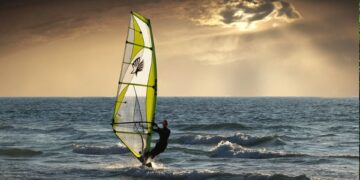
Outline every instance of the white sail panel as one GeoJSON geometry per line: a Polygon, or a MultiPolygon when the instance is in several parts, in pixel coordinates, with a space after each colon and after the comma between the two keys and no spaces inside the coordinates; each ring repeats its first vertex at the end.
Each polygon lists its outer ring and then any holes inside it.
{"type": "Polygon", "coordinates": [[[144,45],[147,47],[152,47],[151,36],[149,26],[141,20],[139,19],[140,18],[134,17],[139,26],[141,31],[144,38],[143,37],[144,41],[144,45]]]}

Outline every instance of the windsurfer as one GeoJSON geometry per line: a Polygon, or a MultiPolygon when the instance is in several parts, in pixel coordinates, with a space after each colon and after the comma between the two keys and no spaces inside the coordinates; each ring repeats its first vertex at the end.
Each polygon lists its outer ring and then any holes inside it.
{"type": "Polygon", "coordinates": [[[149,157],[153,159],[154,157],[163,152],[164,152],[167,147],[168,141],[168,139],[170,135],[170,129],[168,129],[168,121],[166,120],[165,119],[162,123],[163,128],[159,128],[157,124],[155,122],[153,125],[153,131],[157,132],[159,135],[159,140],[156,144],[154,148],[149,152],[144,155],[146,156],[139,158],[142,160],[143,164],[146,164],[146,162],[149,157]]]}

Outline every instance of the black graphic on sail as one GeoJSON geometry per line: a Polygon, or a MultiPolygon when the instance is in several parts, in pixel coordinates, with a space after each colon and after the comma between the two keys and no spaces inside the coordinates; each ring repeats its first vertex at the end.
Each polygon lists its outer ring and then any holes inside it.
{"type": "Polygon", "coordinates": [[[141,58],[139,56],[137,59],[136,58],[132,64],[133,69],[134,70],[130,73],[133,74],[137,75],[137,73],[143,70],[144,65],[144,61],[139,59],[141,58]]]}

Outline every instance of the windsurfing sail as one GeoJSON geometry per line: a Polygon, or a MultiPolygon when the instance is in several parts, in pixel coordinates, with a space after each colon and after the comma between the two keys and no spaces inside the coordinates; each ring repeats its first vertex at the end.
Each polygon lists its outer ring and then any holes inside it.
{"type": "Polygon", "coordinates": [[[113,117],[112,127],[115,134],[127,148],[131,151],[134,156],[140,160],[141,155],[142,155],[150,150],[152,131],[152,124],[154,120],[155,114],[157,91],[157,74],[155,50],[150,20],[135,12],[131,12],[130,20],[122,65],[122,67],[118,84],[118,88],[113,117]]]}

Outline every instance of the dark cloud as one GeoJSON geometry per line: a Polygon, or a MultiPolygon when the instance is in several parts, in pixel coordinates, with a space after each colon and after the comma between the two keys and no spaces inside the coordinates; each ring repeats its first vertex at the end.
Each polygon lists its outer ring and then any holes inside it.
{"type": "Polygon", "coordinates": [[[272,13],[274,10],[275,9],[274,4],[265,2],[265,3],[259,5],[253,8],[246,8],[241,6],[238,8],[244,8],[244,12],[247,13],[254,14],[247,20],[250,22],[261,20],[263,19],[272,13]]]}
{"type": "Polygon", "coordinates": [[[284,16],[290,19],[296,19],[300,17],[299,13],[290,5],[290,3],[284,1],[280,1],[281,7],[277,12],[277,16],[279,17],[284,16]]]}
{"type": "MultiPolygon", "coordinates": [[[[225,24],[231,24],[235,22],[255,22],[270,16],[276,9],[274,5],[275,1],[255,0],[247,0],[237,1],[233,0],[201,1],[192,0],[184,1],[179,1],[159,0],[155,1],[137,0],[128,1],[108,0],[101,1],[97,0],[64,0],[60,1],[48,0],[29,0],[25,1],[19,0],[0,0],[0,46],[10,46],[14,44],[19,44],[18,38],[22,38],[22,43],[40,40],[43,42],[49,40],[55,37],[66,37],[72,35],[80,30],[85,33],[93,26],[99,26],[109,22],[108,19],[112,19],[112,22],[117,22],[126,18],[130,10],[139,11],[148,16],[158,18],[177,18],[190,19],[203,24],[210,24],[205,22],[211,21],[214,15],[222,17],[221,22],[225,24]],[[237,14],[240,10],[244,12],[241,14],[237,14]]],[[[287,4],[287,7],[283,6],[281,12],[277,15],[283,14],[289,18],[295,17],[296,11],[291,5],[287,4]],[[289,12],[292,16],[288,16],[289,12]]]]}
{"type": "Polygon", "coordinates": [[[35,45],[41,43],[45,43],[60,38],[66,38],[75,36],[81,34],[91,33],[91,31],[96,31],[107,24],[121,21],[128,17],[129,10],[140,10],[143,8],[137,4],[149,4],[145,1],[128,1],[106,0],[102,1],[94,0],[77,0],[73,1],[69,0],[56,1],[52,0],[29,0],[25,1],[17,0],[0,0],[0,47],[1,55],[8,53],[13,49],[20,48],[30,45],[35,45]]]}
{"type": "MultiPolygon", "coordinates": [[[[300,15],[291,4],[282,0],[246,0],[238,1],[226,0],[219,4],[216,8],[221,9],[218,15],[222,16],[222,22],[226,24],[230,24],[240,22],[252,23],[258,21],[263,20],[268,17],[275,17],[288,19],[296,19],[300,17],[300,15]],[[273,16],[274,13],[277,16],[273,16]]],[[[203,7],[209,9],[209,13],[214,12],[214,7],[207,7],[203,7]]]]}
{"type": "MultiPolygon", "coordinates": [[[[249,2],[243,1],[244,2],[240,2],[236,7],[229,5],[227,6],[218,14],[222,16],[223,20],[222,20],[225,24],[229,24],[240,21],[249,23],[255,21],[261,20],[268,16],[274,9],[274,5],[270,2],[268,2],[254,6],[251,6],[247,3],[251,3],[249,2]],[[237,16],[238,11],[242,11],[242,14],[238,15],[237,16]]],[[[254,2],[250,2],[252,3],[255,4],[254,2]]]]}
{"type": "Polygon", "coordinates": [[[312,45],[314,50],[321,52],[329,63],[333,63],[340,67],[356,67],[358,64],[358,25],[357,21],[358,15],[357,8],[358,2],[354,1],[334,1],[331,0],[327,1],[303,1],[301,5],[299,0],[299,7],[302,11],[306,12],[303,19],[288,26],[289,31],[307,39],[312,45]],[[319,11],[320,6],[322,11],[319,11]]]}
{"type": "Polygon", "coordinates": [[[222,15],[223,21],[226,24],[230,24],[236,21],[237,21],[243,17],[239,16],[241,17],[237,16],[235,16],[235,14],[237,11],[237,9],[231,7],[227,7],[229,8],[226,8],[220,12],[221,17],[222,15]]]}

